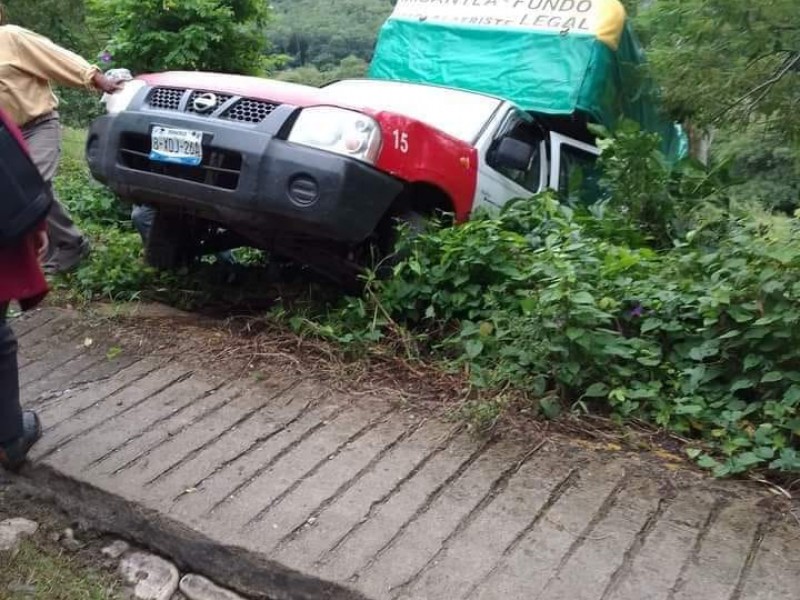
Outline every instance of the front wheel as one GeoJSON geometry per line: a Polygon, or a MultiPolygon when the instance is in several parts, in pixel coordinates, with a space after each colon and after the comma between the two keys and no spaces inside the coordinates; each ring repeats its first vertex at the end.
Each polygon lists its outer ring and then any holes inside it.
{"type": "Polygon", "coordinates": [[[408,257],[408,250],[400,246],[402,232],[413,239],[424,232],[427,224],[427,218],[423,213],[412,210],[405,210],[386,220],[379,230],[377,242],[370,245],[371,257],[370,266],[376,271],[379,276],[388,276],[398,264],[408,257]]]}
{"type": "Polygon", "coordinates": [[[161,270],[175,270],[187,266],[200,254],[201,240],[193,219],[176,213],[158,211],[154,218],[152,226],[148,234],[145,255],[147,263],[154,268],[161,270]]]}

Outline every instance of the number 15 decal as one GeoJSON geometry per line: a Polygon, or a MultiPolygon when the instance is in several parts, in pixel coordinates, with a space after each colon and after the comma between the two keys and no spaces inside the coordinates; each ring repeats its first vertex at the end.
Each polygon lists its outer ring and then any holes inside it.
{"type": "Polygon", "coordinates": [[[404,154],[407,154],[409,151],[409,137],[407,132],[402,132],[396,128],[393,132],[394,142],[394,148],[404,154]]]}

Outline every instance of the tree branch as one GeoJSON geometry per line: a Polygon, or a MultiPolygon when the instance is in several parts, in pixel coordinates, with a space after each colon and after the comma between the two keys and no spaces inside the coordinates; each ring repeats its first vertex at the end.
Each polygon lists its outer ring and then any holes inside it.
{"type": "Polygon", "coordinates": [[[755,87],[739,98],[714,117],[711,122],[715,122],[739,105],[743,103],[757,94],[759,95],[754,104],[761,102],[774,86],[778,83],[791,71],[800,66],[800,52],[789,57],[771,78],[755,87]]]}

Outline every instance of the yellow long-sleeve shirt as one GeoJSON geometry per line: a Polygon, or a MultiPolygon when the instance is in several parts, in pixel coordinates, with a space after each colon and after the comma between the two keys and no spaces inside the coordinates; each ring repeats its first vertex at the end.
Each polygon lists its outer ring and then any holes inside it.
{"type": "Polygon", "coordinates": [[[55,110],[59,105],[51,87],[51,82],[72,87],[90,87],[94,76],[100,70],[79,56],[60,47],[44,37],[22,28],[3,24],[0,28],[0,106],[19,125],[24,125],[32,120],[55,110]]]}

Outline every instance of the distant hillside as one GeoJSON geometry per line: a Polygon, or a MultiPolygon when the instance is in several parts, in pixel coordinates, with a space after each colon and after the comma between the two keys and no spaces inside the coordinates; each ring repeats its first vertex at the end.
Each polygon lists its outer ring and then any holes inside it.
{"type": "Polygon", "coordinates": [[[390,0],[271,0],[275,17],[267,32],[274,51],[294,57],[289,67],[315,67],[325,71],[339,64],[342,59],[353,56],[370,61],[379,28],[391,12],[394,2],[390,0]]]}

